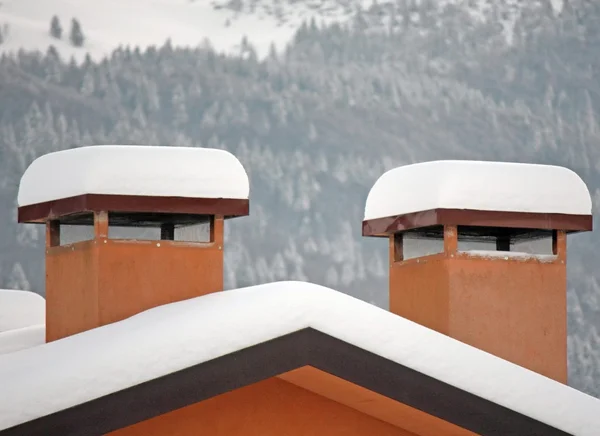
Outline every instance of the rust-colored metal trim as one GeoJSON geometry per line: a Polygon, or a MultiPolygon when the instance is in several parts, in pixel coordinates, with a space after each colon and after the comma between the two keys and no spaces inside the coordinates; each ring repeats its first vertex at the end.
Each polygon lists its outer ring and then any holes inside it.
{"type": "Polygon", "coordinates": [[[566,436],[564,432],[531,418],[450,385],[313,329],[307,328],[132,387],[26,423],[1,431],[0,436],[43,436],[50,435],[73,436],[92,436],[104,434],[272,377],[306,366],[310,366],[484,436],[531,436],[535,435],[566,436]]]}
{"type": "Polygon", "coordinates": [[[113,212],[144,213],[182,214],[205,215],[221,215],[228,217],[249,216],[249,199],[244,199],[165,197],[122,195],[86,194],[47,202],[24,206],[18,208],[18,223],[42,223],[48,220],[81,213],[106,211],[113,212]]]}
{"type": "Polygon", "coordinates": [[[392,234],[419,228],[448,225],[523,229],[562,230],[572,232],[591,231],[593,227],[593,215],[580,215],[537,213],[490,211],[463,209],[432,209],[413,213],[363,221],[362,230],[363,236],[386,237],[392,234]]]}

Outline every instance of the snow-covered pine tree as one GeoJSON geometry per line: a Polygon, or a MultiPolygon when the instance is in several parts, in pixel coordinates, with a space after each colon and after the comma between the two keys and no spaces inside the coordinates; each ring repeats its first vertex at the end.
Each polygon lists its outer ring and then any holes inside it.
{"type": "Polygon", "coordinates": [[[63,30],[59,19],[56,15],[54,15],[51,20],[50,27],[50,34],[53,38],[60,39],[62,38],[62,34],[63,30]]]}
{"type": "Polygon", "coordinates": [[[85,41],[85,37],[82,31],[81,25],[79,21],[75,18],[73,18],[71,23],[70,40],[72,44],[76,47],[82,47],[85,41]]]}

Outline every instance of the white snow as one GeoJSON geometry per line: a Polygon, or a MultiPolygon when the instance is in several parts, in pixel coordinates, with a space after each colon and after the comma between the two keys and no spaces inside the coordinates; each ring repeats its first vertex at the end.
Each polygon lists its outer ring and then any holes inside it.
{"type": "Polygon", "coordinates": [[[551,6],[553,10],[553,12],[555,16],[559,16],[563,9],[564,5],[564,1],[562,0],[550,0],[551,6]]]}
{"type": "Polygon", "coordinates": [[[27,169],[21,179],[18,196],[18,205],[23,206],[86,194],[157,196],[172,196],[194,198],[214,198],[249,199],[249,180],[244,168],[237,158],[227,151],[214,149],[184,147],[132,146],[104,145],[75,148],[44,155],[34,161],[27,169]]]}
{"type": "Polygon", "coordinates": [[[43,297],[33,292],[17,290],[8,290],[0,289],[0,333],[32,326],[45,323],[45,301],[43,297]]]}
{"type": "Polygon", "coordinates": [[[6,354],[41,345],[45,343],[45,324],[40,324],[2,332],[0,332],[0,355],[6,354]]]}
{"type": "MultiPolygon", "coordinates": [[[[348,23],[360,8],[364,11],[373,5],[373,0],[312,0],[283,2],[278,0],[168,0],[3,0],[0,6],[0,29],[4,25],[8,26],[4,44],[0,44],[0,52],[14,52],[19,49],[46,51],[50,44],[54,45],[63,56],[82,60],[87,52],[96,60],[107,55],[118,46],[127,45],[144,48],[153,45],[161,45],[170,37],[174,46],[197,46],[206,38],[220,52],[241,53],[241,39],[246,36],[261,57],[267,54],[272,42],[279,50],[285,47],[301,24],[314,18],[317,23],[348,23]],[[80,21],[86,40],[84,47],[75,49],[69,42],[70,20],[74,17],[80,21]],[[50,19],[57,14],[63,28],[63,35],[60,41],[49,36],[50,19]]],[[[448,4],[464,9],[475,26],[484,22],[503,25],[507,45],[512,43],[515,19],[522,14],[522,6],[518,0],[506,0],[500,3],[481,0],[467,2],[460,0],[439,0],[434,4],[438,11],[431,14],[439,27],[448,4]]],[[[562,9],[562,0],[550,0],[556,16],[562,9]]],[[[383,15],[379,31],[384,31],[391,17],[383,15]]],[[[412,13],[413,25],[418,25],[420,20],[418,13],[412,13]]],[[[432,31],[426,26],[420,29],[422,35],[432,31]]]]}
{"type": "Polygon", "coordinates": [[[499,162],[471,161],[432,161],[398,167],[386,172],[376,181],[368,195],[366,202],[364,219],[368,220],[440,208],[455,209],[471,209],[476,210],[590,215],[592,211],[592,204],[590,195],[586,185],[578,175],[569,169],[557,166],[499,162]]]}
{"type": "Polygon", "coordinates": [[[520,252],[493,251],[491,250],[468,250],[466,251],[458,251],[461,254],[474,257],[495,258],[507,260],[526,260],[535,259],[543,263],[556,261],[557,255],[539,254],[520,252]]]}
{"type": "Polygon", "coordinates": [[[352,344],[572,434],[583,436],[596,436],[600,423],[600,400],[438,333],[362,301],[321,286],[299,282],[280,282],[212,294],[152,309],[125,320],[40,346],[0,356],[0,377],[3,393],[0,397],[0,429],[10,427],[256,344],[305,328],[310,327],[352,344]]]}
{"type": "MultiPolygon", "coordinates": [[[[54,45],[62,56],[67,58],[72,56],[81,61],[87,52],[97,61],[119,46],[129,45],[143,48],[153,45],[161,45],[170,38],[174,46],[198,47],[206,37],[217,51],[240,53],[240,44],[244,35],[254,45],[259,56],[266,55],[272,42],[281,49],[289,42],[302,21],[322,14],[307,6],[295,6],[289,10],[282,10],[282,5],[270,5],[266,1],[263,10],[253,13],[243,12],[239,14],[222,7],[228,1],[194,0],[2,0],[0,8],[0,29],[4,23],[8,26],[8,33],[0,47],[0,51],[14,52],[20,49],[46,51],[49,45],[54,45]],[[83,48],[74,48],[69,41],[69,34],[72,17],[79,19],[86,40],[83,48]],[[63,29],[63,34],[60,40],[52,38],[49,34],[51,17],[58,16],[63,29]]],[[[339,13],[329,19],[337,20],[339,13]]]]}
{"type": "Polygon", "coordinates": [[[0,355],[39,345],[45,343],[45,302],[44,298],[37,294],[28,291],[0,289],[0,355]]]}

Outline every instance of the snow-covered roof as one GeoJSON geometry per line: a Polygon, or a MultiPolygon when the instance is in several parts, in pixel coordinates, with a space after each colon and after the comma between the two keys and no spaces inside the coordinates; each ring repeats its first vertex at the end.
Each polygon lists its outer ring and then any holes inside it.
{"type": "Polygon", "coordinates": [[[585,183],[575,172],[563,167],[545,165],[497,162],[473,161],[450,161],[433,161],[397,167],[384,173],[374,184],[367,198],[364,219],[370,220],[436,209],[463,209],[487,211],[545,213],[580,215],[590,215],[592,211],[591,197],[585,183]]]}
{"type": "Polygon", "coordinates": [[[27,169],[21,179],[18,196],[18,206],[24,206],[88,194],[125,195],[170,197],[244,199],[249,198],[249,182],[245,169],[236,157],[225,150],[185,147],[133,146],[103,145],[76,148],[47,154],[35,160],[27,169]]]}
{"type": "Polygon", "coordinates": [[[41,345],[45,343],[45,324],[38,324],[31,326],[0,332],[0,356],[6,354],[33,347],[41,345]]]}
{"type": "Polygon", "coordinates": [[[45,324],[45,301],[43,297],[33,292],[17,290],[8,290],[0,289],[0,333],[41,324],[45,324]]]}
{"type": "Polygon", "coordinates": [[[0,289],[0,355],[39,345],[45,343],[45,299],[39,295],[29,291],[11,290],[0,289]]]}
{"type": "Polygon", "coordinates": [[[270,284],[212,294],[151,309],[128,319],[33,348],[0,356],[0,377],[3,393],[0,397],[0,429],[7,428],[234,352],[309,327],[505,407],[572,434],[595,436],[600,425],[600,400],[359,300],[321,286],[298,282],[279,282],[270,284]]]}

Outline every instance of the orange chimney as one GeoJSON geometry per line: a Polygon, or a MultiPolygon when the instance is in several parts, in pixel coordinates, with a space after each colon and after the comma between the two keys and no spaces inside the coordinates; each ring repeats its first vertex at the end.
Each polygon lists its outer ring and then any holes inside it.
{"type": "Polygon", "coordinates": [[[390,310],[401,316],[563,383],[567,382],[566,233],[592,230],[591,199],[586,186],[577,174],[563,167],[509,163],[457,161],[434,161],[395,168],[382,175],[372,188],[366,202],[363,235],[389,238],[390,271],[389,276],[390,310]]]}
{"type": "Polygon", "coordinates": [[[43,156],[33,162],[23,175],[20,185],[18,219],[20,223],[46,223],[46,340],[51,341],[123,319],[152,307],[223,290],[223,222],[225,218],[249,215],[249,184],[244,168],[234,156],[225,151],[198,148],[133,146],[94,146],[67,150],[43,156]]]}

